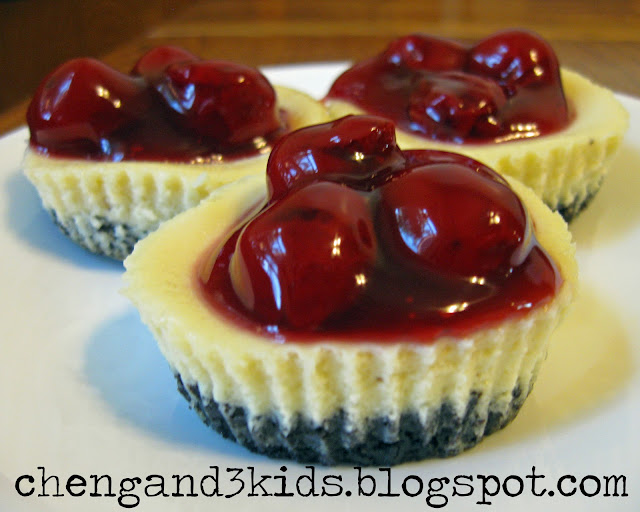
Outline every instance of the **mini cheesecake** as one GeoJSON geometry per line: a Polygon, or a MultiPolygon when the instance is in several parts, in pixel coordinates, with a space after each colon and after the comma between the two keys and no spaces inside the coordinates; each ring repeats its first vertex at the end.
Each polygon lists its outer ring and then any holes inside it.
{"type": "Polygon", "coordinates": [[[551,208],[560,212],[566,220],[571,220],[584,208],[599,189],[628,126],[628,115],[612,92],[569,70],[560,68],[552,48],[535,34],[519,31],[508,31],[495,34],[470,47],[417,34],[394,40],[384,52],[349,69],[335,81],[324,101],[334,117],[366,113],[386,116],[396,122],[398,142],[404,148],[429,148],[456,152],[473,157],[499,172],[516,178],[535,191],[551,208]]]}
{"type": "Polygon", "coordinates": [[[503,179],[474,160],[442,152],[398,150],[393,139],[394,126],[379,119],[353,117],[292,133],[274,148],[265,179],[254,175],[219,189],[197,207],[175,217],[138,244],[125,262],[125,291],[152,332],[178,381],[178,388],[208,426],[254,451],[274,457],[326,464],[388,465],[427,458],[451,456],[471,447],[512,420],[530,392],[547,349],[547,340],[573,297],[577,276],[574,249],[565,222],[531,191],[512,178],[503,179]],[[465,196],[460,215],[453,204],[443,208],[438,196],[452,193],[465,196]],[[479,231],[464,216],[478,217],[474,208],[491,206],[479,231]],[[432,188],[429,216],[422,215],[425,186],[432,188]],[[311,154],[318,167],[304,166],[311,154]],[[423,242],[437,232],[441,238],[423,242]],[[339,169],[334,158],[345,160],[339,169]]]}
{"type": "Polygon", "coordinates": [[[158,47],[143,55],[129,75],[122,74],[93,59],[78,59],[65,63],[43,80],[30,105],[28,115],[31,138],[23,163],[24,171],[37,190],[44,206],[58,226],[75,242],[93,252],[122,260],[130,253],[135,243],[174,215],[197,204],[216,188],[248,175],[262,173],[274,142],[285,133],[307,125],[329,120],[326,107],[302,92],[280,86],[272,86],[257,70],[226,61],[204,61],[176,47],[158,47]]]}

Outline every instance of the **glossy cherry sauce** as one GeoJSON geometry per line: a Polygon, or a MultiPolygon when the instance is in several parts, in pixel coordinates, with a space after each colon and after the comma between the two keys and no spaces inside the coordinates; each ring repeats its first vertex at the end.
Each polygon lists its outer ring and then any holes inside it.
{"type": "Polygon", "coordinates": [[[228,239],[204,258],[211,274],[198,278],[205,300],[235,323],[279,341],[309,342],[325,339],[427,342],[442,334],[461,335],[525,313],[551,299],[563,279],[536,239],[532,223],[520,200],[501,177],[479,162],[453,153],[423,150],[401,151],[395,143],[393,123],[371,116],[350,116],[333,122],[299,130],[277,142],[268,164],[269,195],[266,207],[231,233],[228,239]]]}
{"type": "Polygon", "coordinates": [[[265,77],[253,68],[225,61],[200,59],[182,49],[173,47],[156,47],[141,57],[129,74],[123,74],[94,59],[80,58],[65,62],[42,81],[30,104],[27,115],[32,147],[49,155],[109,161],[132,160],[203,162],[250,156],[269,149],[273,142],[284,133],[286,126],[285,114],[277,110],[275,92],[265,77]]]}
{"type": "Polygon", "coordinates": [[[568,125],[572,117],[562,86],[558,61],[550,45],[531,32],[513,30],[498,33],[468,47],[454,42],[421,35],[411,35],[393,41],[385,51],[348,69],[333,84],[326,97],[348,101],[368,112],[391,119],[403,130],[428,139],[458,143],[504,142],[553,133],[568,125]]]}

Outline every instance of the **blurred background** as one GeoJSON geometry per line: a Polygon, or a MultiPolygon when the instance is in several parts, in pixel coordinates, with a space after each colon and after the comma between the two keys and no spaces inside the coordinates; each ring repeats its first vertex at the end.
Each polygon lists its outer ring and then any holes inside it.
{"type": "Polygon", "coordinates": [[[618,91],[640,96],[640,0],[513,0],[506,2],[498,0],[393,0],[216,0],[187,2],[175,0],[58,0],[0,0],[0,134],[23,124],[26,102],[41,79],[58,64],[77,56],[94,56],[123,71],[128,71],[139,55],[147,49],[160,44],[176,44],[204,57],[216,57],[258,66],[314,61],[358,60],[380,51],[394,37],[413,32],[422,32],[471,42],[500,29],[517,27],[531,29],[546,37],[554,46],[564,66],[573,68],[618,91]]]}

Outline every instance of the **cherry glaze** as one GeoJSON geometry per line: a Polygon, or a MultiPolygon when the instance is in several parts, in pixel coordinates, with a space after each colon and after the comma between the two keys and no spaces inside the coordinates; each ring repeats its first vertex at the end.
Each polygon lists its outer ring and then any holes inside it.
{"type": "Polygon", "coordinates": [[[56,69],[40,84],[28,108],[27,120],[31,133],[31,147],[51,155],[109,161],[141,160],[187,162],[229,159],[254,155],[270,147],[285,131],[285,125],[277,108],[275,92],[265,77],[256,70],[239,64],[216,60],[202,60],[180,48],[172,47],[156,47],[141,57],[127,76],[94,59],[84,58],[68,61],[56,69]]]}
{"type": "Polygon", "coordinates": [[[535,237],[528,212],[504,179],[478,161],[453,153],[423,150],[403,151],[396,145],[390,121],[370,116],[349,116],[330,123],[302,129],[283,137],[268,163],[268,180],[272,184],[266,206],[230,234],[228,239],[203,258],[211,273],[198,279],[203,297],[212,307],[240,325],[280,341],[310,342],[327,339],[428,342],[441,334],[464,335],[476,329],[521,315],[551,299],[563,279],[535,237]]]}
{"type": "Polygon", "coordinates": [[[411,35],[393,41],[386,50],[377,56],[357,64],[342,74],[333,84],[327,97],[351,102],[367,112],[391,119],[403,130],[429,139],[457,143],[503,142],[553,133],[567,126],[572,119],[561,83],[558,60],[549,44],[533,33],[524,31],[504,31],[489,37],[470,47],[465,47],[457,43],[421,35],[411,35]]]}

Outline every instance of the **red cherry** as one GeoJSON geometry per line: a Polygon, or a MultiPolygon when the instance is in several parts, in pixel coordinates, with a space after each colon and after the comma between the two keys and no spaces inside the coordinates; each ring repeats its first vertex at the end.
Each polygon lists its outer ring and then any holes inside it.
{"type": "Polygon", "coordinates": [[[239,145],[251,143],[255,138],[262,137],[279,129],[281,125],[276,108],[276,94],[268,80],[256,69],[226,61],[209,60],[205,61],[182,62],[168,66],[157,88],[169,107],[175,115],[176,121],[184,128],[200,136],[209,137],[225,145],[239,145]]]}
{"type": "Polygon", "coordinates": [[[501,127],[498,112],[505,104],[507,99],[499,85],[492,80],[455,71],[451,71],[424,78],[412,93],[409,102],[409,117],[417,129],[434,138],[458,139],[462,140],[470,136],[491,137],[499,134],[501,127]]]}
{"type": "Polygon", "coordinates": [[[525,31],[503,31],[483,40],[470,48],[466,71],[491,78],[499,82],[505,89],[508,95],[513,95],[518,88],[545,85],[560,86],[560,76],[558,60],[551,46],[536,34],[525,31]]]}
{"type": "Polygon", "coordinates": [[[379,209],[381,237],[388,241],[392,251],[401,258],[405,258],[421,268],[445,275],[461,276],[467,278],[506,275],[516,266],[522,263],[531,250],[533,239],[529,218],[520,200],[501,177],[476,161],[474,167],[453,163],[427,165],[415,168],[381,187],[379,209]]]}
{"type": "Polygon", "coordinates": [[[182,62],[187,62],[199,60],[200,59],[187,51],[181,48],[173,46],[160,46],[152,49],[139,58],[130,73],[135,76],[141,76],[151,82],[157,81],[166,68],[170,65],[182,62]]]}
{"type": "Polygon", "coordinates": [[[384,52],[387,61],[396,64],[400,64],[416,70],[441,71],[459,69],[463,66],[466,59],[466,48],[460,44],[452,41],[416,34],[395,39],[384,52]]]}
{"type": "Polygon", "coordinates": [[[304,128],[290,134],[275,145],[271,153],[267,168],[267,181],[271,200],[275,200],[283,196],[292,188],[319,178],[345,182],[355,187],[371,187],[393,170],[402,166],[404,162],[401,151],[396,145],[395,128],[392,122],[375,116],[348,116],[332,122],[304,128]]]}
{"type": "Polygon", "coordinates": [[[33,143],[52,149],[58,149],[75,145],[85,147],[91,152],[111,153],[106,137],[128,124],[133,122],[149,108],[150,99],[143,82],[123,74],[96,60],[88,58],[79,58],[65,63],[52,72],[39,86],[28,108],[27,119],[31,132],[31,139],[33,143]]]}
{"type": "Polygon", "coordinates": [[[371,269],[376,257],[376,244],[371,216],[366,198],[357,191],[335,183],[319,182],[300,188],[265,210],[250,222],[240,234],[230,264],[230,275],[233,288],[240,301],[261,322],[299,329],[317,329],[331,315],[344,311],[364,289],[371,269]]]}

